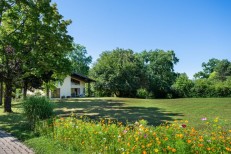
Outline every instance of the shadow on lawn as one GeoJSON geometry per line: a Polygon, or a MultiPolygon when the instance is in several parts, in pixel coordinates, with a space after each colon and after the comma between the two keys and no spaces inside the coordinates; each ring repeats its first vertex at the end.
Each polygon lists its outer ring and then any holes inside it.
{"type": "Polygon", "coordinates": [[[18,138],[23,141],[24,140],[32,137],[33,135],[33,134],[29,128],[26,122],[25,123],[25,118],[23,117],[21,113],[14,112],[14,113],[5,114],[1,114],[0,117],[0,129],[10,133],[18,138]]]}
{"type": "Polygon", "coordinates": [[[88,117],[92,119],[96,119],[97,120],[101,118],[115,119],[121,122],[126,123],[127,120],[129,123],[132,122],[143,119],[147,120],[149,125],[153,125],[156,126],[167,121],[174,121],[173,117],[176,116],[183,116],[183,114],[179,113],[172,113],[164,111],[163,112],[160,108],[154,107],[132,107],[128,106],[123,102],[115,100],[82,100],[80,99],[73,102],[58,102],[55,111],[56,114],[60,116],[70,116],[71,113],[74,113],[80,116],[82,115],[86,115],[88,117]]]}

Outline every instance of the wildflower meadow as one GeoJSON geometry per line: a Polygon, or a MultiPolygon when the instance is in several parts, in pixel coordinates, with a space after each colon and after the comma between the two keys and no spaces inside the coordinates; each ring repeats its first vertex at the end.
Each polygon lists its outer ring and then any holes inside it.
{"type": "Polygon", "coordinates": [[[198,120],[202,122],[201,128],[197,129],[191,126],[190,121],[185,120],[175,121],[171,123],[167,122],[159,126],[151,126],[147,125],[147,121],[143,120],[138,121],[132,124],[124,124],[108,119],[102,119],[99,121],[94,121],[84,117],[78,118],[73,115],[71,117],[65,118],[55,118],[48,121],[44,121],[37,125],[36,131],[50,139],[58,142],[69,150],[72,151],[84,153],[120,153],[124,154],[135,153],[143,154],[152,153],[178,153],[182,154],[187,153],[231,153],[231,129],[226,127],[225,121],[221,121],[218,117],[214,119],[207,119],[205,116],[198,120]]]}

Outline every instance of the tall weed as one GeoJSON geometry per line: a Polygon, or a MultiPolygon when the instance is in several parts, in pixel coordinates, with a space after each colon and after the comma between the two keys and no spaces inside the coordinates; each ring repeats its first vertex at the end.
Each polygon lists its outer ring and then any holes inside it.
{"type": "Polygon", "coordinates": [[[36,123],[40,120],[42,120],[50,118],[53,114],[54,104],[49,101],[46,97],[32,96],[23,101],[22,106],[23,108],[23,112],[26,117],[31,128],[34,129],[36,123]]]}

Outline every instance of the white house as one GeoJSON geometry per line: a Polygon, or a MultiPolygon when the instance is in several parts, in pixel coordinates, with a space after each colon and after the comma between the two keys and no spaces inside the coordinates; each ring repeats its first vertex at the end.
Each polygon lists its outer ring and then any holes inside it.
{"type": "Polygon", "coordinates": [[[94,80],[80,74],[74,73],[65,78],[63,83],[58,85],[56,89],[52,91],[50,91],[50,98],[59,98],[76,97],[81,97],[85,96],[85,85],[86,83],[95,82],[94,80]]]}

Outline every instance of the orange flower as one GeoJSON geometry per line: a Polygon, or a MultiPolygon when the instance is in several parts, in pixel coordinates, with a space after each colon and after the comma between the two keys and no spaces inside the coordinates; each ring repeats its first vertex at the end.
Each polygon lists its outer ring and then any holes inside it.
{"type": "Polygon", "coordinates": [[[167,141],[168,139],[168,137],[165,137],[164,140],[167,141]]]}
{"type": "Polygon", "coordinates": [[[209,147],[206,149],[209,151],[212,149],[209,147]]]}
{"type": "Polygon", "coordinates": [[[227,151],[231,151],[231,148],[227,147],[226,148],[227,151]]]}
{"type": "Polygon", "coordinates": [[[187,140],[187,142],[189,145],[192,141],[191,140],[187,140]]]}
{"type": "Polygon", "coordinates": [[[169,146],[167,146],[168,150],[169,150],[173,149],[169,146]]]}
{"type": "Polygon", "coordinates": [[[174,149],[173,147],[172,152],[175,153],[176,151],[175,147],[174,149]]]}
{"type": "Polygon", "coordinates": [[[147,154],[147,152],[145,150],[141,153],[143,154],[147,154]]]}
{"type": "Polygon", "coordinates": [[[198,144],[199,147],[203,147],[203,144],[198,144]]]}

